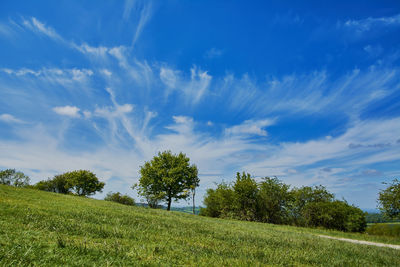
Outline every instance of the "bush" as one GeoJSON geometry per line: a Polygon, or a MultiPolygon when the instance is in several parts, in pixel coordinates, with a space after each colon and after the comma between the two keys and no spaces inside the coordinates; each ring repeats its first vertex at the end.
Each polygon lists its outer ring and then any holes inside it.
{"type": "Polygon", "coordinates": [[[127,195],[122,195],[121,193],[117,192],[115,193],[109,192],[103,200],[116,202],[121,204],[134,206],[135,204],[135,200],[127,195]]]}
{"type": "Polygon", "coordinates": [[[365,217],[365,213],[360,209],[350,205],[343,201],[336,200],[331,202],[311,202],[306,205],[303,210],[303,216],[306,226],[311,227],[323,227],[329,229],[334,229],[343,231],[360,232],[364,232],[367,225],[365,217]]]}

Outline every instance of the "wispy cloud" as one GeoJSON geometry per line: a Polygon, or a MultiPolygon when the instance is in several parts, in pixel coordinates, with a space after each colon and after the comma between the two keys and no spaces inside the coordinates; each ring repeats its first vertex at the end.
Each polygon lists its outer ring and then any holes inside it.
{"type": "Polygon", "coordinates": [[[398,15],[383,17],[369,17],[365,19],[353,20],[352,19],[348,20],[343,23],[339,23],[339,25],[350,29],[353,29],[358,32],[364,32],[372,30],[375,27],[400,26],[400,14],[396,14],[398,15]]]}
{"type": "Polygon", "coordinates": [[[123,18],[126,22],[129,18],[131,13],[132,8],[134,7],[135,1],[136,0],[125,0],[125,3],[123,13],[123,18]]]}
{"type": "Polygon", "coordinates": [[[193,105],[197,104],[205,95],[210,87],[211,86],[212,76],[208,74],[208,72],[202,70],[196,66],[193,66],[190,70],[190,77],[185,77],[182,73],[182,71],[178,71],[167,67],[161,67],[159,73],[159,77],[162,83],[167,86],[167,90],[165,91],[165,95],[167,98],[169,94],[175,90],[180,91],[183,95],[185,99],[186,103],[193,105]]]}
{"type": "Polygon", "coordinates": [[[74,118],[80,117],[79,110],[81,110],[77,107],[73,106],[68,106],[69,105],[65,106],[55,107],[53,109],[57,114],[66,116],[71,117],[76,117],[74,118]]]}
{"type": "Polygon", "coordinates": [[[140,12],[139,22],[138,22],[134,36],[132,40],[132,47],[134,47],[142,32],[146,24],[147,24],[151,17],[152,13],[152,5],[150,1],[146,2],[140,12]]]}
{"type": "Polygon", "coordinates": [[[18,124],[25,123],[25,122],[17,118],[10,114],[1,114],[0,117],[0,121],[2,121],[8,123],[16,123],[18,124]]]}
{"type": "Polygon", "coordinates": [[[31,19],[25,19],[24,18],[23,23],[25,26],[33,31],[38,32],[51,38],[55,40],[63,41],[63,38],[52,28],[47,26],[34,17],[29,18],[31,19]]]}

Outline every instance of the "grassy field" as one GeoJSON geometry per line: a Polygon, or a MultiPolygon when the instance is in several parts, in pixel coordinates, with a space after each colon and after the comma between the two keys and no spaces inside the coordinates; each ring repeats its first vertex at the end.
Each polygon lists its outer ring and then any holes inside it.
{"type": "Polygon", "coordinates": [[[395,243],[400,243],[395,239],[388,239],[357,234],[347,234],[339,232],[218,219],[195,216],[185,213],[126,206],[115,203],[85,198],[10,187],[0,185],[0,266],[7,266],[112,266],[229,266],[307,266],[311,265],[334,266],[400,266],[400,250],[361,245],[319,238],[315,234],[324,234],[395,243]]]}

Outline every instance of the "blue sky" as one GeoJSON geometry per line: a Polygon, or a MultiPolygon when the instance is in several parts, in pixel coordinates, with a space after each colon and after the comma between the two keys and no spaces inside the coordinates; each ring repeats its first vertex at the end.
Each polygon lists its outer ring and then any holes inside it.
{"type": "Polygon", "coordinates": [[[201,202],[206,189],[215,187],[215,182],[231,181],[237,171],[247,171],[255,177],[275,176],[293,186],[323,184],[338,197],[362,208],[376,208],[377,194],[385,182],[400,175],[400,2],[393,1],[265,1],[0,1],[0,167],[21,169],[35,182],[62,172],[78,169],[88,169],[96,173],[106,184],[104,192],[119,191],[138,198],[130,186],[138,181],[140,166],[160,151],[169,149],[176,153],[182,151],[198,166],[201,180],[197,203],[201,202]]]}

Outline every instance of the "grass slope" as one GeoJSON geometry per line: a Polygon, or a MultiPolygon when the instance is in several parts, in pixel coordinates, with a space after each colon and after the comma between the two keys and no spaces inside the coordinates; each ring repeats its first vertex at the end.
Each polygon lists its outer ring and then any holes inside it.
{"type": "MultiPolygon", "coordinates": [[[[0,185],[0,265],[5,266],[33,265],[40,266],[108,266],[112,265],[133,266],[187,265],[198,266],[236,266],[285,265],[306,266],[310,265],[341,266],[345,265],[358,266],[400,266],[400,251],[388,248],[383,248],[353,244],[334,240],[329,240],[316,237],[313,230],[291,227],[201,217],[183,213],[126,206],[111,202],[10,187],[0,185]]],[[[316,233],[330,233],[319,229],[316,233]]]]}

